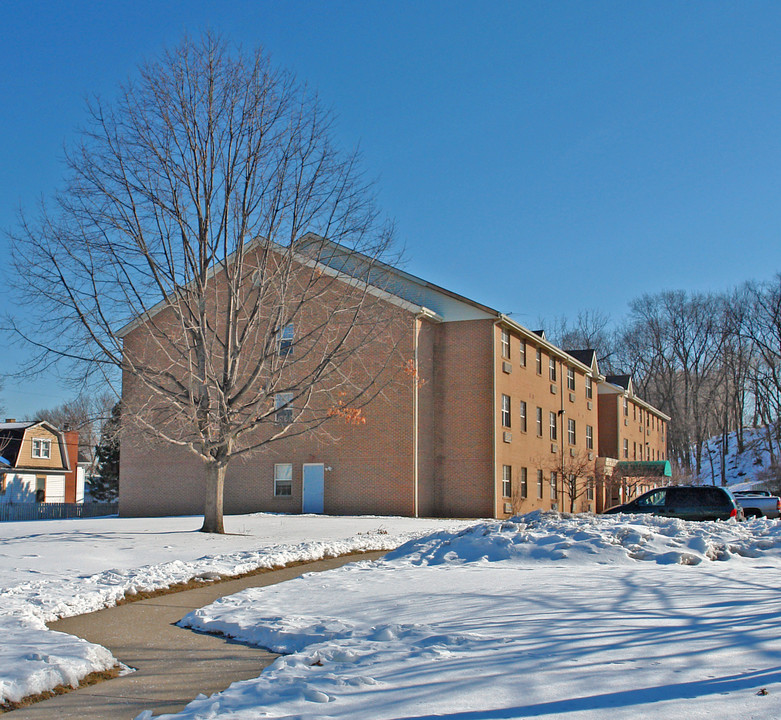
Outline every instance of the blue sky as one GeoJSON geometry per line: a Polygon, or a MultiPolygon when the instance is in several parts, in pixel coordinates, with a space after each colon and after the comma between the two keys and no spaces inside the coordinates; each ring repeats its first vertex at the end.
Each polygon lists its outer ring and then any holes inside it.
{"type": "MultiPolygon", "coordinates": [[[[0,98],[0,228],[13,227],[17,207],[31,208],[61,182],[63,150],[84,118],[84,98],[92,93],[109,97],[142,60],[208,27],[247,47],[263,45],[275,61],[311,84],[338,115],[337,135],[346,146],[361,145],[368,172],[378,178],[382,207],[396,220],[399,238],[406,247],[406,270],[511,314],[523,324],[537,325],[537,319],[597,308],[620,320],[633,297],[665,289],[722,290],[749,279],[771,279],[781,266],[781,2],[690,2],[240,2],[18,2],[6,0],[0,7],[0,98]]],[[[1,396],[7,415],[21,417],[70,398],[76,392],[48,376],[32,380],[7,379],[1,396]]],[[[20,350],[7,351],[0,372],[12,372],[20,350]]],[[[2,289],[0,311],[14,310],[2,289]]],[[[6,276],[3,287],[25,279],[6,276]]]]}

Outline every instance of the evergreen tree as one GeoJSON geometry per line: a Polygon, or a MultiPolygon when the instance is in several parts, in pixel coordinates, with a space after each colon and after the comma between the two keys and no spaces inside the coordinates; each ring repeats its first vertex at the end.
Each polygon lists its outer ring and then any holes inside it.
{"type": "Polygon", "coordinates": [[[90,483],[92,497],[99,502],[114,502],[118,499],[119,489],[119,471],[120,449],[119,437],[120,419],[120,403],[116,402],[112,409],[110,418],[106,422],[102,429],[100,442],[96,447],[96,466],[97,474],[90,483]]]}

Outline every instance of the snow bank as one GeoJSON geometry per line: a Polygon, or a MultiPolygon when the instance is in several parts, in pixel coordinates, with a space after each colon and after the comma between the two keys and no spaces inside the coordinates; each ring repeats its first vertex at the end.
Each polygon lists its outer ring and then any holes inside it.
{"type": "Polygon", "coordinates": [[[762,518],[746,522],[692,522],[650,515],[571,515],[537,511],[502,522],[483,522],[464,529],[457,533],[441,532],[405,544],[386,556],[387,560],[405,560],[420,565],[485,562],[508,560],[526,564],[551,562],[613,564],[640,560],[664,564],[696,565],[703,561],[724,561],[744,557],[757,557],[761,554],[781,557],[781,524],[762,518]]]}

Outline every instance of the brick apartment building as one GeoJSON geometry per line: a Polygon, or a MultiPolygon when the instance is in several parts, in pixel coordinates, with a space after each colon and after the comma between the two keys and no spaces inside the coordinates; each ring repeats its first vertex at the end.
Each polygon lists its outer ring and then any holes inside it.
{"type": "MultiPolygon", "coordinates": [[[[415,369],[365,409],[366,424],[354,426],[333,422],[330,443],[304,436],[281,439],[262,452],[232,461],[226,473],[225,512],[323,512],[331,514],[392,514],[416,516],[503,517],[536,509],[601,510],[606,503],[602,477],[623,459],[666,459],[667,417],[634,395],[630,381],[601,376],[593,350],[564,351],[548,341],[542,331],[532,332],[500,312],[394,268],[386,267],[384,287],[376,292],[400,314],[404,332],[400,347],[415,369]],[[621,455],[626,442],[632,457],[621,455]]],[[[152,445],[128,432],[122,432],[120,513],[127,516],[201,513],[205,477],[202,462],[182,447],[152,445]]],[[[125,348],[143,348],[148,330],[145,323],[137,321],[124,330],[125,348]]],[[[137,386],[125,379],[122,402],[130,406],[139,401],[137,386]]]]}

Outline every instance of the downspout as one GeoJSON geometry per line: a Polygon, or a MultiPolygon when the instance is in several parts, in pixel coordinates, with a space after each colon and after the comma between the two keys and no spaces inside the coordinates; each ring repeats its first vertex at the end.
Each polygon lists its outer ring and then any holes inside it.
{"type": "Polygon", "coordinates": [[[415,519],[419,517],[419,384],[420,373],[419,364],[419,335],[421,320],[423,313],[422,312],[415,315],[414,342],[414,370],[413,383],[414,387],[413,400],[413,511],[415,519]]]}
{"type": "Polygon", "coordinates": [[[496,384],[497,370],[496,330],[500,325],[500,321],[495,321],[492,326],[491,349],[491,363],[492,395],[491,424],[493,440],[492,447],[492,472],[493,494],[493,517],[498,517],[499,513],[499,501],[497,485],[498,481],[498,469],[497,465],[498,449],[497,416],[497,388],[496,384]]]}

